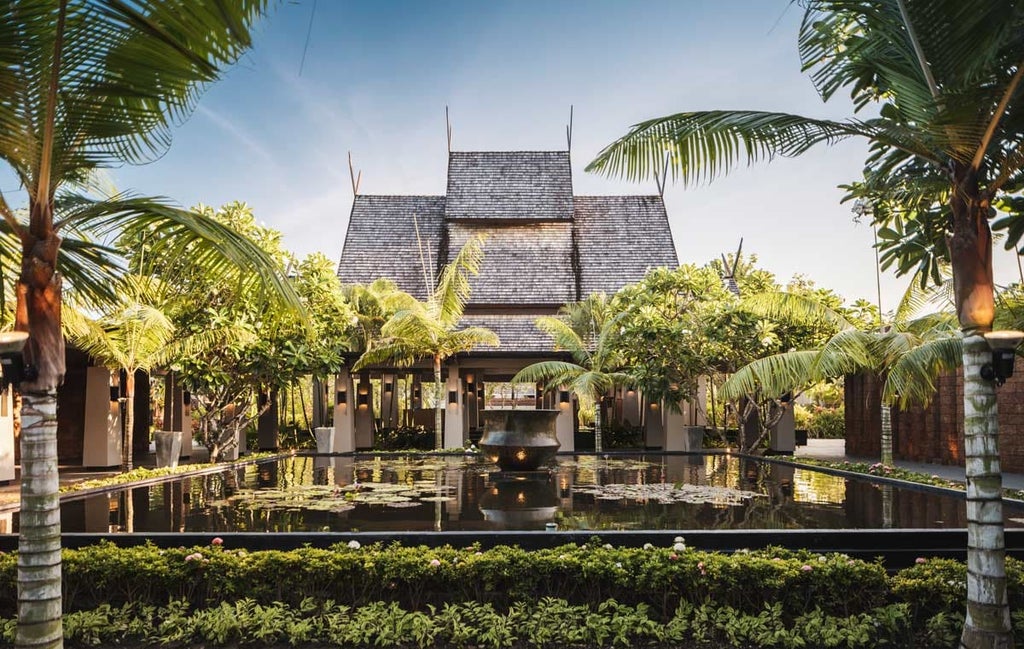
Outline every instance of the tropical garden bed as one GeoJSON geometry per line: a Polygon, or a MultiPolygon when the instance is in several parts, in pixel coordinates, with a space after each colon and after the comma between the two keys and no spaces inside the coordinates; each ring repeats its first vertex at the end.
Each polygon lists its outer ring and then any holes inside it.
{"type": "MultiPolygon", "coordinates": [[[[65,633],[69,646],[319,646],[330,644],[358,647],[539,647],[678,646],[690,643],[713,647],[882,646],[953,647],[959,636],[966,575],[963,563],[921,557],[914,566],[889,575],[881,564],[842,556],[772,548],[729,555],[687,548],[680,538],[671,547],[615,548],[596,538],[585,544],[530,551],[508,546],[482,550],[477,546],[436,548],[348,544],[325,549],[253,552],[227,548],[216,538],[210,546],[168,549],[148,545],[124,549],[108,544],[64,551],[65,633]]],[[[7,643],[14,637],[16,555],[0,555],[0,627],[7,643]]],[[[1010,559],[1008,587],[1013,610],[1024,608],[1024,563],[1010,559]]],[[[1024,640],[1024,615],[1014,615],[1018,641],[1024,640]]]]}

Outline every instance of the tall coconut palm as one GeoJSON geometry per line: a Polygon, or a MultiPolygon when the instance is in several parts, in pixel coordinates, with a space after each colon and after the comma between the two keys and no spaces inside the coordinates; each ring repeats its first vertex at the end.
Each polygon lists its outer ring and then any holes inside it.
{"type": "Polygon", "coordinates": [[[443,449],[443,420],[444,405],[441,366],[447,358],[482,345],[496,346],[501,343],[495,333],[483,327],[469,327],[459,328],[470,292],[470,276],[478,274],[483,257],[484,237],[477,236],[469,239],[455,258],[443,270],[436,286],[429,290],[426,302],[407,297],[403,299],[405,306],[393,314],[381,328],[381,339],[366,350],[353,366],[354,371],[373,365],[385,363],[409,365],[423,358],[431,358],[434,377],[435,415],[435,449],[443,449]]]}
{"type": "Polygon", "coordinates": [[[191,114],[202,91],[251,45],[251,25],[265,10],[268,0],[0,0],[0,159],[8,164],[26,191],[28,222],[19,220],[6,196],[0,195],[0,216],[21,241],[21,259],[17,290],[16,328],[30,333],[24,357],[33,372],[20,384],[24,399],[22,437],[22,495],[18,563],[19,600],[16,646],[57,647],[62,645],[58,492],[56,445],[56,390],[64,375],[64,344],[60,325],[62,280],[57,268],[63,233],[77,226],[108,232],[145,233],[150,227],[181,236],[164,238],[167,251],[196,239],[208,242],[206,254],[248,267],[281,293],[291,294],[286,281],[277,275],[267,257],[255,246],[212,221],[152,199],[126,196],[61,198],[81,187],[95,169],[152,160],[166,152],[173,127],[191,114]],[[56,219],[55,207],[63,199],[70,207],[56,219]]]}
{"type": "Polygon", "coordinates": [[[615,339],[621,326],[623,315],[611,316],[606,298],[591,296],[587,301],[567,305],[561,309],[562,317],[542,316],[535,321],[538,328],[551,336],[557,350],[568,351],[573,361],[544,361],[532,364],[519,371],[513,378],[513,382],[544,382],[549,386],[563,386],[594,403],[595,452],[603,452],[601,409],[601,399],[612,387],[624,385],[630,381],[630,375],[622,370],[615,339]]]}
{"type": "MultiPolygon", "coordinates": [[[[1003,526],[994,383],[980,378],[981,368],[990,354],[982,334],[991,330],[994,312],[990,209],[1001,193],[1019,186],[1024,164],[1019,144],[1024,137],[1021,82],[1024,77],[1024,4],[1011,0],[807,0],[799,40],[802,61],[826,101],[843,89],[850,91],[856,110],[879,106],[878,116],[834,121],[789,114],[751,111],[685,112],[640,123],[600,153],[588,168],[635,178],[650,176],[669,159],[675,178],[687,182],[709,180],[743,162],[799,155],[816,145],[856,136],[872,142],[865,187],[878,198],[907,203],[894,234],[908,240],[897,252],[904,270],[922,249],[921,263],[948,255],[953,270],[957,316],[964,335],[963,346],[966,460],[968,483],[969,557],[968,604],[962,644],[969,648],[1011,645],[1010,620],[1006,591],[1003,526]],[[929,204],[942,206],[933,213],[920,212],[923,195],[929,204]],[[935,247],[948,238],[948,250],[935,252],[935,247]]],[[[1015,243],[1022,229],[1010,227],[1015,243]]]]}
{"type": "Polygon", "coordinates": [[[165,301],[161,296],[157,280],[129,275],[116,305],[108,306],[101,317],[93,319],[73,308],[64,310],[64,327],[70,341],[96,361],[114,370],[124,372],[126,405],[122,457],[122,471],[132,471],[132,459],[136,372],[140,370],[147,373],[182,356],[197,354],[227,339],[237,339],[247,334],[238,328],[205,331],[185,336],[177,336],[174,324],[161,306],[165,301]]]}

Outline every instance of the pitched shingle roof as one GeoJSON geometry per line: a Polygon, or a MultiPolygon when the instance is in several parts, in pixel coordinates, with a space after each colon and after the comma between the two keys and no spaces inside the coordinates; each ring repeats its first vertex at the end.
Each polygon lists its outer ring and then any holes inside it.
{"type": "Polygon", "coordinates": [[[354,201],[338,270],[339,277],[343,283],[369,283],[381,277],[393,279],[400,289],[410,293],[419,299],[427,298],[419,246],[413,219],[415,215],[424,252],[430,255],[431,277],[436,273],[437,259],[443,227],[444,196],[401,196],[357,195],[354,201]]]}
{"type": "Polygon", "coordinates": [[[484,247],[484,258],[478,275],[471,278],[470,305],[541,305],[558,306],[576,299],[575,276],[572,266],[572,223],[550,223],[492,226],[449,223],[448,263],[454,258],[468,239],[475,234],[484,234],[487,238],[484,247]]]}
{"type": "Polygon", "coordinates": [[[451,152],[449,156],[446,214],[446,219],[527,220],[572,220],[573,200],[570,162],[568,151],[549,152],[451,152]]]}
{"type": "Polygon", "coordinates": [[[576,243],[579,253],[581,295],[585,296],[600,291],[610,294],[628,284],[638,282],[649,269],[663,266],[674,268],[679,265],[663,200],[657,196],[576,196],[575,203],[576,243]]]}
{"type": "Polygon", "coordinates": [[[482,346],[475,349],[471,353],[517,352],[522,353],[550,353],[555,350],[550,336],[536,328],[534,322],[538,315],[526,313],[527,314],[467,314],[462,321],[462,327],[477,326],[486,327],[498,335],[501,344],[498,348],[482,346]]]}

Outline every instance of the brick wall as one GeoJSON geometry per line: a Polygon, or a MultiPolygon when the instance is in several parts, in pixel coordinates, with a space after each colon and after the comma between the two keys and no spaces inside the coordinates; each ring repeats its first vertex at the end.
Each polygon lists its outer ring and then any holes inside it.
{"type": "MultiPolygon", "coordinates": [[[[894,445],[894,456],[898,459],[945,464],[964,465],[963,418],[963,384],[961,372],[940,376],[936,394],[928,408],[912,408],[906,411],[892,411],[894,445]]],[[[850,455],[877,458],[880,454],[880,385],[874,377],[866,375],[847,376],[845,381],[846,449],[850,455]]],[[[1001,465],[1004,471],[1024,472],[1024,371],[1012,376],[998,391],[998,397],[1001,465]]]]}

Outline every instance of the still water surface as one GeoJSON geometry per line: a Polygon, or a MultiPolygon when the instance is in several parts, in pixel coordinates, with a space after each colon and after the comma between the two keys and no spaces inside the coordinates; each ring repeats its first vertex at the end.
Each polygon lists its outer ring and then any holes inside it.
{"type": "MultiPolygon", "coordinates": [[[[552,522],[565,530],[940,528],[966,527],[965,504],[961,498],[840,478],[819,472],[721,455],[693,456],[648,455],[602,459],[594,456],[558,457],[558,466],[534,475],[498,473],[494,467],[471,458],[369,458],[301,456],[65,502],[62,506],[62,526],[65,532],[223,532],[536,530],[552,522]]],[[[1009,511],[1007,524],[1019,527],[1021,513],[1009,511]]]]}

